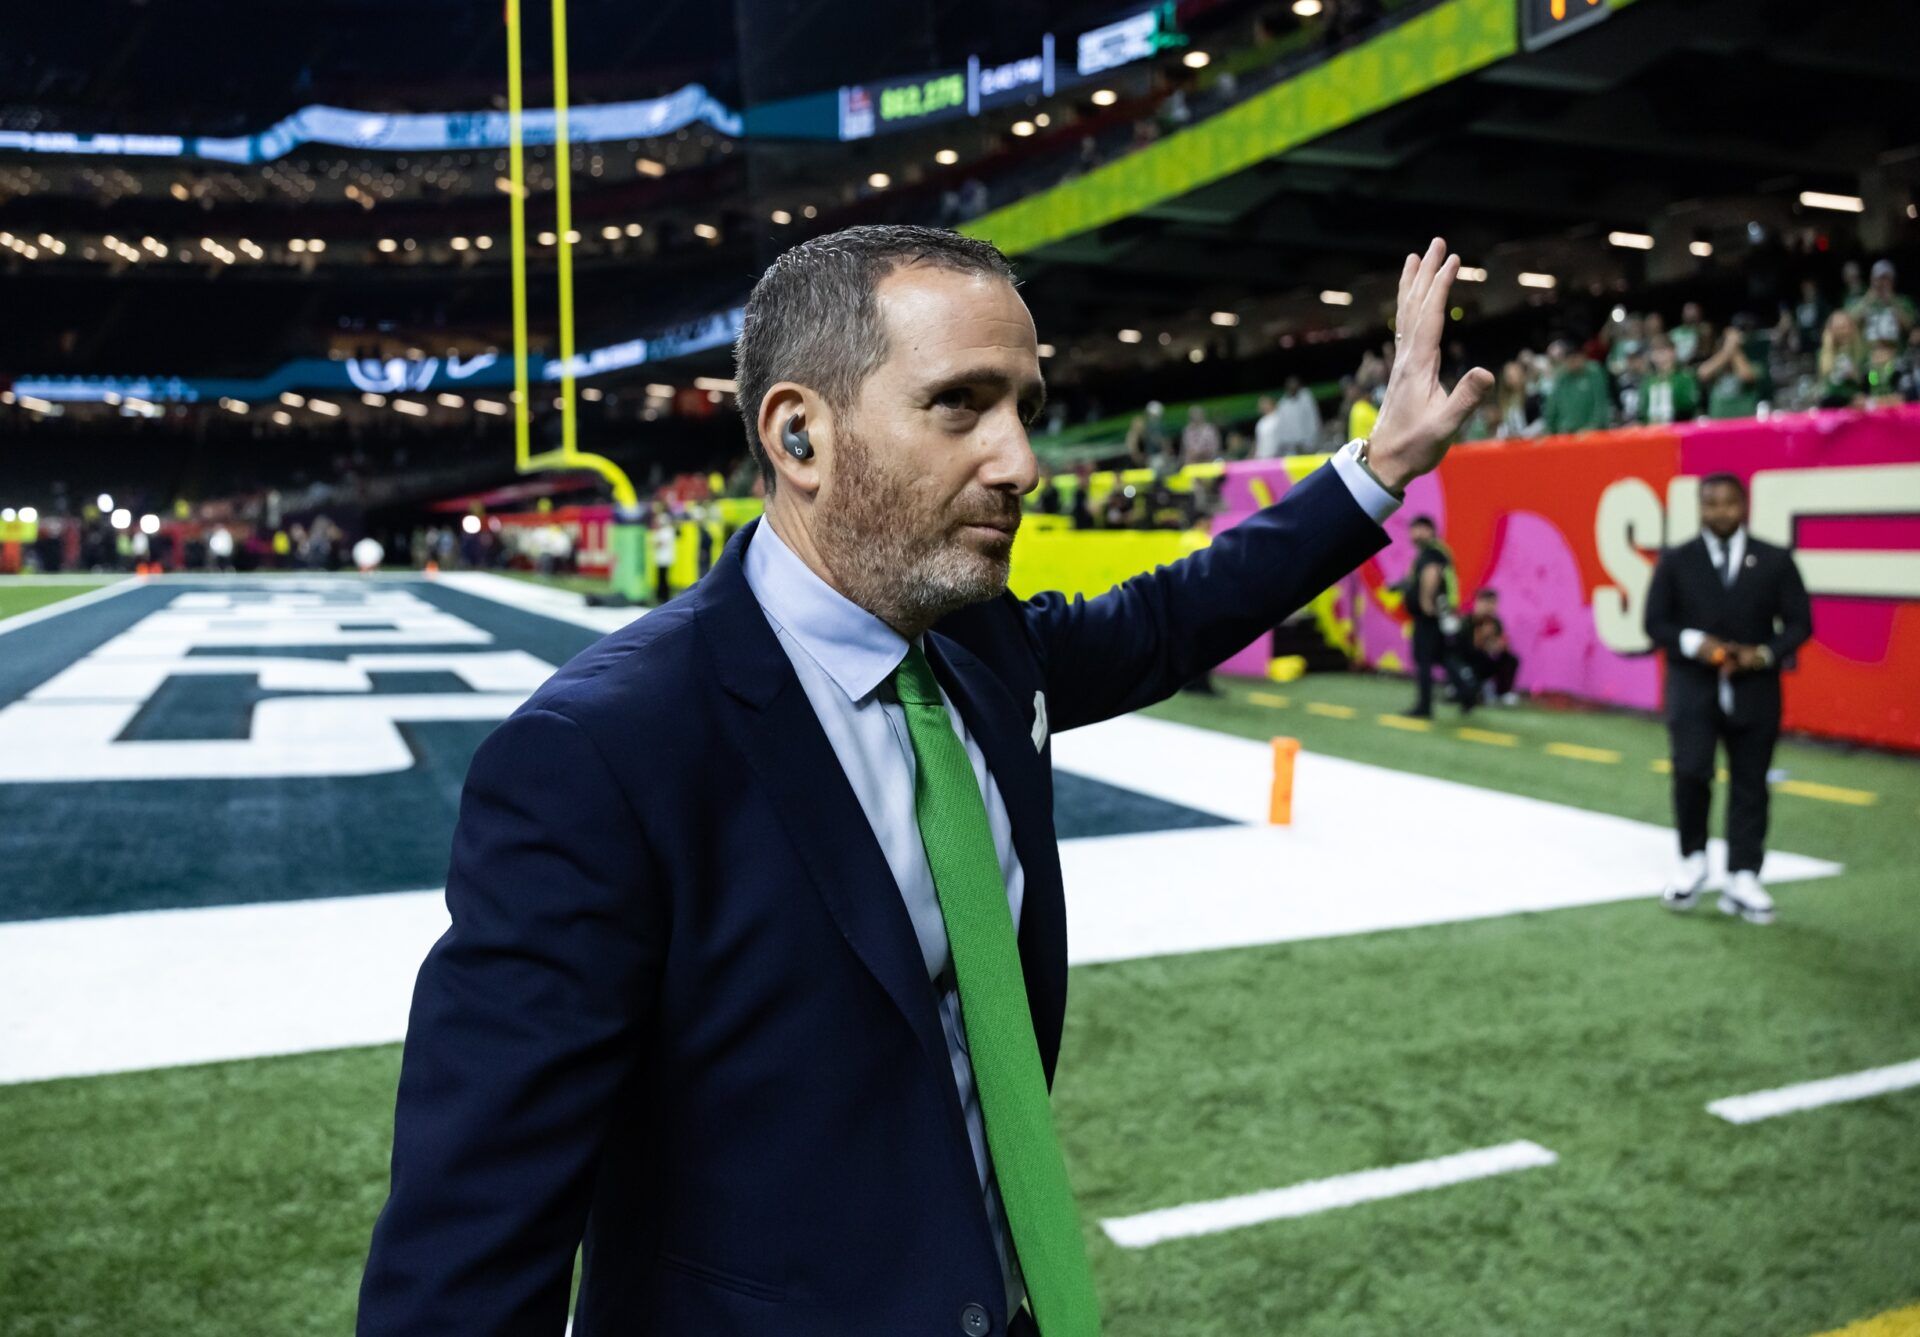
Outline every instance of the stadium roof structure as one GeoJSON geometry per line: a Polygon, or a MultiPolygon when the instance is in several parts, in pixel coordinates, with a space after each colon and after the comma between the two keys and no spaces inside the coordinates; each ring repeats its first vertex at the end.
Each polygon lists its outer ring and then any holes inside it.
{"type": "MultiPolygon", "coordinates": [[[[1439,235],[1509,293],[1519,272],[1564,261],[1561,281],[1657,283],[1698,262],[1718,238],[1723,249],[1812,217],[1798,198],[1807,190],[1867,200],[1868,212],[1890,217],[1920,179],[1920,105],[1910,83],[1920,44],[1912,25],[1862,22],[1859,10],[1776,0],[1617,0],[1609,20],[1538,51],[1524,52],[1514,0],[1449,0],[1387,33],[1136,153],[966,225],[1016,254],[1042,329],[1110,331],[1268,300],[1308,317],[1326,289],[1349,294],[1369,274],[1386,302],[1402,255],[1439,235]],[[1614,231],[1661,241],[1656,255],[1606,242],[1614,231]]],[[[1887,249],[1902,239],[1884,234],[1865,243],[1887,249]]]]}

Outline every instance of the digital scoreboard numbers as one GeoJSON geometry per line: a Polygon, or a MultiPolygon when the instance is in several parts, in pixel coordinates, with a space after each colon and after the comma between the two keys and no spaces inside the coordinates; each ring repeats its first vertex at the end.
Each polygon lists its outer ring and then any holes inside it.
{"type": "Polygon", "coordinates": [[[879,89],[879,119],[885,124],[923,119],[964,109],[967,99],[966,75],[957,71],[879,89]]]}
{"type": "Polygon", "coordinates": [[[1523,50],[1534,51],[1605,20],[1611,14],[1611,0],[1519,0],[1519,15],[1523,50]]]}

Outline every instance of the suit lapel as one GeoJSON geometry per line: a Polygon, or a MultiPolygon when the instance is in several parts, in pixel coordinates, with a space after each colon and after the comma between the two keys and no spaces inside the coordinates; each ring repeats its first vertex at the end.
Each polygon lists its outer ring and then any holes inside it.
{"type": "Polygon", "coordinates": [[[814,886],[851,948],[901,1011],[928,1055],[946,1053],[934,992],[902,896],[850,784],[786,656],[745,579],[742,559],[754,525],[743,528],[696,590],[698,621],[713,651],[716,675],[747,710],[742,746],[814,886]]]}
{"type": "Polygon", "coordinates": [[[1018,936],[1029,1006],[1047,1079],[1051,1083],[1060,1044],[1066,993],[1066,925],[1061,873],[1052,819],[1051,768],[1033,744],[1030,724],[1004,686],[986,665],[950,638],[932,632],[925,638],[929,660],[982,752],[1007,809],[1025,883],[1018,936]]]}

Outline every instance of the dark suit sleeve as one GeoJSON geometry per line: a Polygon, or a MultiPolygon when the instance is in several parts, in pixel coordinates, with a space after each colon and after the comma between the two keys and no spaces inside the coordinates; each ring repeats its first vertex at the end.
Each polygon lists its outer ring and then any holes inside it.
{"type": "Polygon", "coordinates": [[[1657,560],[1648,590],[1644,618],[1644,631],[1654,644],[1676,659],[1685,657],[1678,638],[1682,627],[1675,583],[1673,549],[1668,549],[1657,560]]]}
{"type": "Polygon", "coordinates": [[[1022,604],[1027,633],[1042,660],[1049,714],[1056,730],[1094,723],[1161,700],[1271,628],[1387,544],[1386,534],[1362,509],[1332,466],[1322,466],[1275,503],[1217,537],[1209,546],[1174,563],[1136,577],[1094,600],[1046,593],[1022,604]]]}
{"type": "Polygon", "coordinates": [[[1790,550],[1782,553],[1783,569],[1780,580],[1778,616],[1780,627],[1767,643],[1774,665],[1781,665],[1812,636],[1810,601],[1803,580],[1790,550]]]}
{"type": "Polygon", "coordinates": [[[640,826],[592,740],[570,717],[536,709],[514,716],[476,753],[462,799],[446,896],[453,924],[427,956],[416,983],[398,1093],[389,1199],[376,1224],[360,1297],[359,1335],[559,1335],[565,1325],[574,1258],[588,1212],[592,1175],[617,1093],[631,1067],[664,944],[644,905],[649,889],[640,826]]]}

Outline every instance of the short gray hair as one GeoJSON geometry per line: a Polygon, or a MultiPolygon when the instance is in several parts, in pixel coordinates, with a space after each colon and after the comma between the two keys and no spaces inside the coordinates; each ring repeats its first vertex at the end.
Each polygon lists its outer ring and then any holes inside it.
{"type": "Polygon", "coordinates": [[[770,492],[775,474],[759,439],[758,414],[767,391],[780,381],[792,381],[817,392],[838,413],[853,404],[863,382],[888,356],[886,334],[877,311],[876,286],[897,269],[920,264],[1016,282],[1010,263],[994,245],[945,230],[913,225],[861,225],[810,239],[778,255],[753,288],[735,347],[737,401],[752,456],[770,492]]]}

